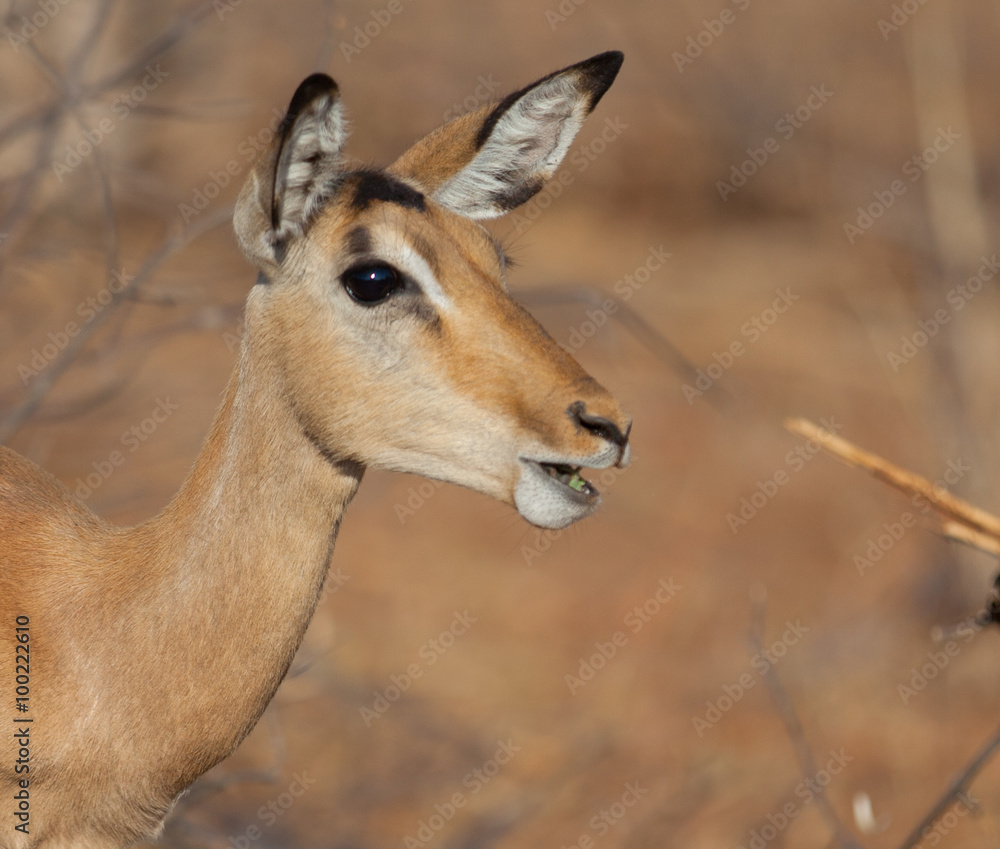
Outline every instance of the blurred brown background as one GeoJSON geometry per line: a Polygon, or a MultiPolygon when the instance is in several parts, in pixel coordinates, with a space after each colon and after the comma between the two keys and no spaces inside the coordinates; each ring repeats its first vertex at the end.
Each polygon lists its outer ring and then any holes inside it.
{"type": "MultiPolygon", "coordinates": [[[[289,678],[253,736],[179,804],[160,844],[166,847],[723,847],[897,847],[997,724],[999,634],[965,625],[948,643],[931,637],[981,611],[997,564],[930,533],[920,507],[781,430],[784,416],[805,415],[996,512],[1000,350],[994,250],[1000,188],[999,6],[987,0],[868,2],[572,0],[475,4],[444,0],[159,3],[41,0],[6,4],[0,52],[0,408],[2,440],[50,470],[101,514],[126,524],[151,516],[169,500],[196,455],[234,361],[243,299],[254,275],[239,255],[226,217],[254,151],[304,75],[323,69],[338,79],[354,124],[351,154],[384,164],[446,118],[607,48],[624,50],[625,66],[563,165],[569,184],[551,203],[530,205],[495,225],[519,263],[511,287],[635,416],[633,466],[605,479],[603,511],[560,535],[543,535],[488,499],[404,476],[368,473],[339,538],[331,584],[289,678]],[[779,678],[804,730],[791,734],[766,689],[779,678]],[[581,297],[614,294],[633,311],[601,320],[581,297]],[[108,477],[98,471],[133,426],[144,437],[108,477]],[[97,329],[79,351],[67,350],[67,321],[97,329]],[[134,283],[127,300],[107,302],[115,273],[134,283]],[[422,672],[401,695],[391,689],[414,662],[422,672]],[[162,401],[177,409],[153,428],[146,421],[162,401]],[[795,750],[808,744],[816,762],[800,767],[795,750]],[[541,287],[557,287],[577,300],[542,297],[541,287]],[[639,315],[658,336],[622,320],[639,315]]],[[[923,846],[980,847],[998,844],[1000,764],[990,762],[970,787],[975,804],[952,806],[923,846]]]]}

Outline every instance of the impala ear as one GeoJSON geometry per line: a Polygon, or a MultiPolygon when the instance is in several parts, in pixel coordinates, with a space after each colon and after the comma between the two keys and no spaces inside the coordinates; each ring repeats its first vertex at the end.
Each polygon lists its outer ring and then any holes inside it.
{"type": "Polygon", "coordinates": [[[346,136],[346,125],[337,85],[327,74],[316,73],[305,79],[296,90],[274,140],[253,168],[239,196],[234,216],[234,227],[243,251],[252,262],[266,271],[281,264],[288,239],[306,231],[334,189],[342,173],[341,152],[346,136]]]}
{"type": "Polygon", "coordinates": [[[495,104],[489,105],[451,121],[416,144],[388,169],[419,184],[438,203],[469,218],[484,219],[500,216],[531,198],[555,173],[582,124],[614,80],[624,59],[622,54],[613,50],[551,74],[495,104]]]}

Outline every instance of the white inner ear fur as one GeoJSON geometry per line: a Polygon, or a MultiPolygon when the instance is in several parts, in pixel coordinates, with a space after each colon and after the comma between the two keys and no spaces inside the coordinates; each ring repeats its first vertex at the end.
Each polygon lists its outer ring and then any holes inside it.
{"type": "Polygon", "coordinates": [[[540,184],[553,176],[587,115],[588,99],[579,89],[574,76],[554,78],[530,90],[517,101],[500,117],[483,146],[468,165],[440,186],[434,195],[435,202],[472,219],[499,217],[512,207],[503,200],[508,197],[519,197],[527,185],[540,184]]]}
{"type": "Polygon", "coordinates": [[[301,113],[295,121],[276,168],[284,170],[282,187],[280,172],[274,189],[282,189],[280,197],[276,199],[281,214],[271,240],[277,242],[302,233],[315,214],[320,210],[332,183],[341,169],[340,154],[347,136],[347,126],[339,96],[331,105],[326,97],[301,113]]]}

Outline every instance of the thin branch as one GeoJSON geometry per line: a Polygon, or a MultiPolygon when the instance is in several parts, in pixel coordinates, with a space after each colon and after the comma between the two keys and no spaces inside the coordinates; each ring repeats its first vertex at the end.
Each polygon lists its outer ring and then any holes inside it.
{"type": "Polygon", "coordinates": [[[1000,518],[967,502],[936,486],[929,480],[893,464],[879,456],[861,449],[849,441],[835,435],[805,419],[789,419],[784,422],[787,430],[817,442],[824,449],[846,463],[866,470],[880,480],[909,495],[919,495],[928,501],[933,508],[945,516],[1000,541],[1000,518]]]}
{"type": "Polygon", "coordinates": [[[244,117],[251,112],[246,101],[238,99],[225,99],[225,100],[163,105],[140,103],[133,108],[130,114],[140,118],[155,119],[165,119],[192,121],[214,121],[233,120],[244,117]]]}
{"type": "MultiPolygon", "coordinates": [[[[213,6],[207,2],[198,2],[190,5],[173,26],[150,44],[138,56],[118,70],[106,75],[94,84],[78,84],[76,105],[97,99],[105,94],[111,89],[128,81],[130,77],[167,50],[175,46],[213,6]]],[[[30,110],[0,127],[0,145],[4,145],[37,128],[46,126],[73,105],[61,97],[51,102],[30,110]]],[[[84,42],[92,36],[87,35],[84,42]]]]}
{"type": "MultiPolygon", "coordinates": [[[[42,133],[33,166],[19,182],[11,205],[0,217],[0,233],[11,233],[28,211],[31,201],[52,157],[52,153],[65,113],[123,83],[163,53],[177,45],[214,7],[210,0],[196,0],[180,13],[171,26],[120,68],[90,85],[75,83],[76,74],[55,76],[62,95],[56,102],[15,120],[0,130],[0,144],[38,126],[42,133]]],[[[100,36],[110,11],[110,2],[104,2],[81,42],[81,47],[70,66],[80,70],[87,57],[87,52],[100,36]]],[[[50,78],[55,72],[42,58],[33,44],[28,43],[29,51],[50,78]]],[[[0,246],[0,257],[13,240],[7,239],[0,246]]]]}
{"type": "Polygon", "coordinates": [[[117,308],[139,288],[172,256],[196,238],[231,219],[232,207],[225,207],[203,217],[196,225],[169,238],[156,251],[149,255],[134,277],[112,295],[108,305],[84,326],[62,351],[35,380],[25,401],[0,420],[0,444],[6,443],[35,412],[60,376],[73,365],[80,351],[98,329],[102,326],[117,312],[117,308]]]}
{"type": "Polygon", "coordinates": [[[75,103],[76,92],[67,85],[66,79],[39,50],[33,42],[29,41],[26,46],[28,54],[60,94],[60,99],[56,108],[48,114],[47,123],[43,122],[41,130],[41,138],[32,167],[19,179],[12,203],[0,217],[0,232],[8,236],[0,247],[0,255],[3,255],[3,246],[9,246],[12,242],[9,236],[27,214],[36,191],[51,160],[52,153],[62,122],[64,111],[75,103]]]}
{"type": "Polygon", "coordinates": [[[185,8],[169,28],[140,51],[119,69],[106,75],[86,89],[88,96],[94,96],[129,81],[136,73],[180,42],[213,8],[213,3],[208,0],[196,0],[185,8]]]}
{"type": "Polygon", "coordinates": [[[71,55],[67,64],[66,76],[71,79],[78,78],[105,30],[115,0],[101,0],[97,7],[87,32],[80,40],[75,50],[71,55]]]}
{"type": "Polygon", "coordinates": [[[0,146],[12,141],[24,134],[40,127],[44,127],[58,115],[63,109],[64,105],[62,100],[57,100],[29,111],[13,119],[8,123],[0,128],[0,146]]]}
{"type": "Polygon", "coordinates": [[[40,68],[51,84],[60,92],[64,99],[69,97],[70,91],[66,84],[66,80],[56,67],[41,52],[33,41],[29,41],[25,46],[28,54],[36,63],[40,68]]]}
{"type": "MultiPolygon", "coordinates": [[[[781,682],[776,670],[772,668],[763,678],[776,712],[781,720],[792,743],[801,775],[805,778],[812,780],[819,771],[800,720],[789,695],[781,682]]],[[[815,801],[819,812],[837,843],[844,849],[864,849],[863,844],[858,843],[840,819],[827,796],[825,788],[820,787],[815,796],[815,801]]],[[[752,648],[755,653],[764,651],[761,628],[759,623],[751,630],[750,639],[752,648]]]]}
{"type": "Polygon", "coordinates": [[[324,9],[324,33],[317,51],[315,66],[318,69],[327,69],[331,66],[336,47],[336,43],[345,26],[338,13],[337,0],[323,0],[322,4],[324,9]]]}
{"type": "Polygon", "coordinates": [[[962,523],[951,520],[942,520],[940,530],[943,535],[952,540],[962,543],[978,550],[996,557],[1000,557],[1000,540],[975,530],[962,523]]]}
{"type": "MultiPolygon", "coordinates": [[[[105,158],[100,148],[95,145],[93,151],[90,165],[97,180],[101,210],[102,235],[104,244],[105,264],[105,279],[110,280],[116,271],[122,268],[120,253],[120,236],[109,173],[105,158]]],[[[76,121],[82,125],[79,114],[76,121]]],[[[117,337],[112,340],[113,345],[117,337]]]]}
{"type": "Polygon", "coordinates": [[[18,181],[11,204],[0,217],[0,232],[8,236],[0,245],[0,255],[3,251],[3,246],[10,245],[13,241],[10,237],[11,232],[19,223],[28,210],[37,187],[50,163],[60,124],[60,112],[55,110],[46,117],[41,130],[41,139],[38,144],[34,161],[31,167],[18,181]]]}
{"type": "MultiPolygon", "coordinates": [[[[614,297],[605,292],[586,286],[568,287],[542,287],[516,293],[517,300],[528,305],[540,306],[570,303],[580,303],[602,309],[608,300],[613,301],[616,305],[613,312],[609,311],[609,318],[617,321],[655,356],[664,362],[687,383],[693,385],[698,379],[696,368],[666,336],[650,324],[624,301],[614,297]]],[[[728,412],[740,405],[737,399],[716,383],[705,394],[706,400],[722,412],[728,412]]]]}
{"type": "Polygon", "coordinates": [[[989,761],[1000,747],[1000,728],[998,728],[964,768],[958,772],[942,796],[927,815],[915,827],[900,845],[899,849],[912,849],[922,841],[925,830],[934,824],[936,820],[945,814],[958,795],[963,792],[979,772],[989,761]]]}
{"type": "MultiPolygon", "coordinates": [[[[144,333],[141,338],[124,342],[116,347],[116,365],[116,373],[103,385],[84,396],[48,404],[43,410],[38,410],[34,415],[35,421],[50,422],[79,417],[117,396],[134,378],[144,363],[146,355],[164,340],[183,334],[233,325],[242,315],[243,306],[241,302],[204,310],[196,314],[180,318],[144,333]]],[[[97,355],[84,352],[77,359],[78,363],[86,362],[97,355]]],[[[134,300],[151,303],[143,297],[144,291],[136,290],[134,300]]],[[[0,407],[6,406],[0,398],[0,407]]]]}

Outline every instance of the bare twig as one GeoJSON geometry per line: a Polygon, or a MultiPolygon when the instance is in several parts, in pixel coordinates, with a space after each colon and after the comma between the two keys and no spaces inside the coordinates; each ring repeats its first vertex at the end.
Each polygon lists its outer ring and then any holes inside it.
{"type": "MultiPolygon", "coordinates": [[[[28,54],[60,94],[60,101],[58,107],[50,113],[41,126],[41,137],[32,166],[19,180],[12,203],[0,217],[0,232],[10,234],[27,214],[36,190],[44,175],[50,162],[53,149],[61,127],[64,111],[75,102],[75,92],[67,84],[66,79],[40,51],[32,41],[26,45],[28,54]]],[[[11,239],[5,239],[4,245],[11,245],[11,239]]]]}
{"type": "MultiPolygon", "coordinates": [[[[132,76],[177,44],[214,8],[212,2],[201,0],[191,3],[179,14],[171,26],[117,70],[90,84],[75,82],[85,62],[104,29],[111,9],[112,0],[103,0],[72,58],[66,74],[60,74],[43,58],[32,43],[28,44],[29,52],[60,92],[56,101],[14,120],[0,130],[0,145],[38,127],[41,133],[32,167],[19,179],[10,205],[0,217],[0,233],[11,233],[27,214],[36,190],[51,160],[54,147],[66,114],[77,109],[81,104],[97,98],[109,90],[128,81],[132,76]]],[[[0,256],[13,241],[7,238],[0,247],[0,256]]]]}
{"type": "Polygon", "coordinates": [[[11,204],[0,217],[0,233],[9,234],[7,238],[0,245],[10,245],[13,241],[9,235],[17,226],[28,210],[37,187],[50,163],[61,121],[58,110],[54,110],[45,117],[42,125],[41,136],[32,166],[18,181],[11,204]]]}
{"type": "MultiPolygon", "coordinates": [[[[954,128],[964,137],[971,135],[974,127],[967,98],[966,61],[959,35],[963,22],[955,20],[961,12],[951,4],[939,4],[907,29],[903,36],[914,103],[914,113],[921,147],[931,146],[943,127],[954,128]]],[[[975,156],[976,145],[958,145],[928,171],[922,183],[929,227],[939,261],[947,274],[960,273],[971,258],[978,258],[988,249],[990,229],[980,196],[981,176],[975,156]]]]}
{"type": "Polygon", "coordinates": [[[861,449],[849,441],[835,435],[805,419],[788,419],[784,425],[789,431],[813,440],[827,451],[848,464],[864,469],[880,480],[909,495],[917,494],[924,498],[932,507],[944,516],[982,534],[1000,541],[1000,518],[955,496],[924,478],[893,464],[879,456],[861,449]]]}
{"type": "Polygon", "coordinates": [[[236,99],[163,105],[144,103],[138,103],[129,114],[139,118],[180,120],[196,122],[201,121],[222,121],[244,117],[252,112],[247,101],[236,99]]]}
{"type": "MultiPolygon", "coordinates": [[[[789,695],[781,682],[776,671],[773,667],[763,679],[776,712],[781,720],[792,743],[801,775],[812,781],[819,771],[800,720],[789,695]]],[[[838,845],[844,849],[865,849],[854,837],[840,819],[829,800],[824,787],[820,787],[815,795],[815,802],[822,817],[838,845]]],[[[749,635],[753,652],[762,652],[764,648],[760,624],[756,624],[749,635]]]]}
{"type": "MultiPolygon", "coordinates": [[[[175,46],[213,7],[210,2],[197,2],[192,4],[183,12],[170,28],[118,70],[107,74],[95,83],[76,85],[76,103],[66,103],[64,95],[51,102],[30,110],[0,128],[0,145],[8,143],[27,133],[58,119],[71,107],[99,98],[113,88],[127,82],[129,78],[163,53],[175,46]]],[[[105,23],[105,12],[101,9],[92,27],[80,42],[82,46],[98,38],[102,30],[95,25],[105,23]]],[[[69,76],[69,72],[80,73],[87,54],[79,50],[77,59],[71,60],[67,74],[62,75],[63,81],[69,76]]]]}
{"type": "Polygon", "coordinates": [[[91,56],[100,38],[104,32],[115,0],[101,0],[97,5],[94,14],[87,31],[76,46],[67,63],[66,76],[71,79],[78,78],[86,63],[91,56]]]}
{"type": "MultiPolygon", "coordinates": [[[[141,338],[120,343],[115,347],[116,363],[122,363],[103,385],[83,396],[47,404],[43,410],[36,411],[33,417],[35,421],[50,422],[79,417],[115,397],[132,381],[144,363],[146,354],[153,350],[163,341],[182,334],[218,328],[224,320],[227,326],[233,325],[242,315],[242,301],[220,307],[216,307],[160,325],[143,334],[141,338]]],[[[88,353],[83,353],[76,361],[82,363],[88,360],[88,353]]],[[[5,406],[4,399],[0,398],[0,407],[5,406]]],[[[136,298],[149,303],[137,293],[136,298]]]]}
{"type": "Polygon", "coordinates": [[[61,111],[64,105],[60,99],[28,111],[24,114],[14,118],[0,128],[0,146],[13,141],[22,135],[39,127],[44,127],[56,117],[61,111]]]}
{"type": "Polygon", "coordinates": [[[345,26],[343,15],[339,13],[337,0],[323,0],[324,16],[324,34],[317,51],[315,67],[319,69],[326,69],[330,67],[335,53],[337,40],[345,26]]]}
{"type": "Polygon", "coordinates": [[[25,401],[0,420],[0,444],[7,442],[34,413],[58,379],[75,361],[79,353],[95,332],[115,314],[118,307],[151,277],[155,271],[176,253],[199,236],[230,220],[233,208],[229,205],[203,217],[196,225],[165,240],[161,247],[148,256],[133,278],[112,295],[108,305],[82,328],[77,336],[73,337],[57,358],[37,377],[25,401]]]}
{"type": "Polygon", "coordinates": [[[952,520],[941,520],[940,531],[945,537],[964,544],[993,556],[1000,557],[1000,540],[970,528],[966,525],[952,520]]]}
{"type": "MultiPolygon", "coordinates": [[[[516,293],[517,300],[528,305],[539,306],[572,303],[580,303],[602,309],[609,299],[615,303],[615,310],[609,313],[609,318],[616,320],[655,356],[664,362],[687,383],[693,385],[698,379],[696,368],[663,334],[652,326],[624,301],[614,297],[605,292],[582,285],[570,287],[542,287],[516,293]]],[[[737,399],[716,383],[705,394],[706,400],[722,412],[728,412],[738,405],[737,399]]]]}
{"type": "Polygon", "coordinates": [[[127,82],[138,72],[180,42],[213,8],[212,0],[197,0],[188,5],[177,17],[171,26],[117,70],[112,72],[85,89],[88,96],[95,96],[127,82]]]}
{"type": "Polygon", "coordinates": [[[914,828],[900,845],[899,849],[912,849],[922,841],[925,829],[933,825],[948,809],[959,794],[963,792],[979,772],[989,761],[1000,747],[1000,728],[998,728],[964,768],[958,772],[944,793],[931,810],[914,828]]]}
{"type": "MultiPolygon", "coordinates": [[[[98,184],[101,213],[102,233],[104,243],[105,269],[106,279],[110,280],[116,272],[122,268],[120,253],[120,236],[110,178],[106,161],[99,147],[95,145],[90,163],[98,184]]],[[[79,113],[76,120],[83,126],[79,113]]],[[[111,343],[118,341],[116,336],[111,343]]],[[[121,324],[116,330],[120,332],[121,324]]]]}

